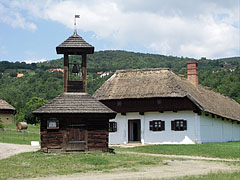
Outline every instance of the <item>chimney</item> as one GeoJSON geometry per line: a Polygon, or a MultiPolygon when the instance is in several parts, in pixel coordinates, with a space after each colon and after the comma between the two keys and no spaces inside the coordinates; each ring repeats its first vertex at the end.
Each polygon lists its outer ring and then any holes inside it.
{"type": "Polygon", "coordinates": [[[191,62],[187,62],[187,77],[190,82],[194,84],[195,87],[199,86],[198,85],[198,63],[197,61],[193,61],[191,62]]]}

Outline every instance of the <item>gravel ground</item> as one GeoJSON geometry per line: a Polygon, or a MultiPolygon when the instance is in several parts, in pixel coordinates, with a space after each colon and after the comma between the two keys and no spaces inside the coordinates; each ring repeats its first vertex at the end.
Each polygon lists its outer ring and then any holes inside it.
{"type": "Polygon", "coordinates": [[[33,147],[29,145],[24,145],[14,144],[4,143],[0,143],[0,159],[2,159],[10,157],[10,156],[25,152],[33,152],[39,150],[39,148],[33,147]]]}

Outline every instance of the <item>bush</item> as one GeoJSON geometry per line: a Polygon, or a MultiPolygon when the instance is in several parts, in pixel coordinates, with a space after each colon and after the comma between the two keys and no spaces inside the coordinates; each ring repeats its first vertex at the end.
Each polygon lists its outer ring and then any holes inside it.
{"type": "Polygon", "coordinates": [[[36,116],[32,114],[33,111],[39,108],[44,105],[44,104],[48,102],[48,101],[42,98],[38,97],[34,97],[30,99],[26,104],[25,109],[24,118],[28,124],[35,124],[40,123],[40,119],[36,117],[36,116]]]}
{"type": "Polygon", "coordinates": [[[24,113],[23,112],[19,112],[15,115],[15,119],[14,120],[17,125],[18,123],[19,122],[26,122],[26,120],[24,118],[24,113]]]}
{"type": "Polygon", "coordinates": [[[0,128],[4,128],[4,125],[2,119],[0,117],[0,128]]]}

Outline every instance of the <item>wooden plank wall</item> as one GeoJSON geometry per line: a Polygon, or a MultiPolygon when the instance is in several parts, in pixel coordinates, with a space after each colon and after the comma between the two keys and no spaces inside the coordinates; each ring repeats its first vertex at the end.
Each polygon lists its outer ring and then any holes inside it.
{"type": "Polygon", "coordinates": [[[41,120],[41,125],[40,129],[41,139],[41,148],[43,152],[47,152],[47,150],[48,148],[53,149],[61,149],[63,146],[63,139],[65,132],[64,128],[61,128],[65,125],[61,124],[59,129],[58,130],[52,129],[48,130],[47,127],[47,122],[48,118],[44,118],[42,119],[41,120]]]}
{"type": "Polygon", "coordinates": [[[108,119],[88,119],[87,123],[88,127],[88,150],[101,150],[105,152],[109,151],[108,150],[108,135],[109,137],[108,128],[109,127],[108,122],[109,122],[108,119]]]}
{"type": "Polygon", "coordinates": [[[85,117],[84,118],[73,116],[69,116],[69,115],[64,117],[64,116],[59,117],[53,116],[59,120],[59,129],[47,129],[47,120],[51,117],[41,117],[41,148],[43,152],[47,152],[49,148],[50,149],[59,149],[66,150],[66,145],[68,142],[67,133],[67,129],[69,129],[71,125],[87,125],[84,128],[86,129],[85,133],[86,137],[86,151],[99,150],[104,152],[108,152],[108,120],[107,118],[103,118],[99,119],[97,117],[93,118],[85,117]]]}

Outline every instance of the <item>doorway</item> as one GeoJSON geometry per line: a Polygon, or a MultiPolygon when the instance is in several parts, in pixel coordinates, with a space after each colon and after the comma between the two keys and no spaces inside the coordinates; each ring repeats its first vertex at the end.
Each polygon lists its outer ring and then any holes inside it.
{"type": "Polygon", "coordinates": [[[77,124],[73,125],[71,125],[66,129],[67,133],[66,148],[67,151],[84,151],[86,147],[86,130],[85,125],[77,124]]]}
{"type": "Polygon", "coordinates": [[[128,141],[131,142],[140,142],[141,138],[141,126],[140,119],[136,119],[132,120],[128,120],[128,141]]]}

